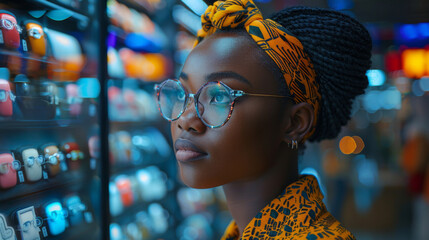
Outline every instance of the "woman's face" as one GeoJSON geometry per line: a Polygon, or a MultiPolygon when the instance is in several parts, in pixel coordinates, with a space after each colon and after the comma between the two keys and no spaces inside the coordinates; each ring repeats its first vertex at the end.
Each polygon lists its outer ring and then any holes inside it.
{"type": "MultiPolygon", "coordinates": [[[[272,166],[275,160],[285,133],[282,130],[283,119],[286,114],[286,104],[277,98],[248,96],[237,99],[235,105],[232,116],[224,126],[212,129],[205,126],[197,116],[193,101],[178,120],[172,122],[171,129],[176,156],[182,180],[188,186],[196,188],[210,188],[230,183],[255,179],[260,176],[272,166]]],[[[278,95],[279,85],[270,72],[260,63],[261,59],[255,56],[256,45],[252,44],[248,39],[235,33],[218,33],[207,38],[196,47],[190,54],[182,70],[180,81],[189,93],[195,93],[208,81],[221,81],[234,90],[242,90],[247,93],[271,94],[278,95]]]]}

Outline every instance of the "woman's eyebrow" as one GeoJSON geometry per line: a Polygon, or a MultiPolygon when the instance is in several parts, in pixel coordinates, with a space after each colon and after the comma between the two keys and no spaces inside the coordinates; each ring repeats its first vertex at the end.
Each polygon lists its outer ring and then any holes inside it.
{"type": "Polygon", "coordinates": [[[252,85],[249,80],[248,80],[243,76],[235,72],[229,71],[225,71],[223,72],[217,72],[211,73],[205,77],[205,79],[207,82],[211,81],[215,81],[224,79],[229,78],[233,78],[245,83],[251,86],[252,85]]]}

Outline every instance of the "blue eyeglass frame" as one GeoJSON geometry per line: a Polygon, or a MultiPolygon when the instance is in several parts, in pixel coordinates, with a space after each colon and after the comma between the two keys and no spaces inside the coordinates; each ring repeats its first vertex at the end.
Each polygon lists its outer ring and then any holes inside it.
{"type": "Polygon", "coordinates": [[[204,124],[206,126],[210,128],[218,128],[224,126],[228,121],[231,118],[234,107],[235,101],[238,98],[244,96],[271,97],[280,98],[292,98],[289,96],[272,95],[266,94],[261,94],[245,93],[244,91],[231,89],[228,85],[220,81],[211,81],[206,83],[201,87],[199,89],[196,94],[189,93],[180,82],[179,80],[173,79],[168,79],[160,83],[155,85],[155,90],[157,95],[158,109],[162,116],[167,120],[171,122],[179,119],[189,105],[189,99],[193,98],[196,111],[198,117],[204,124]],[[222,124],[214,126],[206,123],[200,114],[198,107],[198,99],[202,91],[206,86],[211,85],[215,85],[213,84],[218,84],[223,86],[228,92],[232,100],[230,104],[229,103],[230,109],[227,117],[222,124]],[[181,111],[176,118],[172,119],[167,118],[162,112],[161,110],[160,95],[160,91],[162,87],[170,81],[175,82],[178,86],[184,90],[185,94],[185,100],[181,111]]]}

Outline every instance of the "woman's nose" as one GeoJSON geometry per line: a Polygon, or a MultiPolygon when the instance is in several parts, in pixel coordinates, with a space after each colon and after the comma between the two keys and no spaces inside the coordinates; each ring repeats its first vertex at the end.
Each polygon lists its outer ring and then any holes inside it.
{"type": "Polygon", "coordinates": [[[177,120],[177,124],[180,129],[187,131],[198,133],[202,133],[205,131],[206,127],[199,117],[198,117],[195,105],[195,100],[193,96],[191,96],[182,115],[177,120]]]}

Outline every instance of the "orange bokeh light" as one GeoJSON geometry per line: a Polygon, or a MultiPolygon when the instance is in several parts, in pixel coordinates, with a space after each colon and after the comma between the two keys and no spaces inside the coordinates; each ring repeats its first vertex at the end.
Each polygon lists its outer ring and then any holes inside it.
{"type": "Polygon", "coordinates": [[[424,49],[408,49],[403,51],[402,55],[403,69],[405,75],[409,78],[414,78],[418,79],[424,76],[429,73],[429,51],[428,51],[424,49]]]}
{"type": "Polygon", "coordinates": [[[355,141],[352,137],[348,136],[344,136],[340,141],[339,146],[340,149],[343,154],[347,154],[347,155],[352,153],[356,150],[357,146],[356,142],[355,141]]]}
{"type": "Polygon", "coordinates": [[[352,137],[356,144],[356,148],[353,152],[353,154],[359,154],[363,150],[365,146],[364,142],[361,137],[358,136],[354,136],[352,137]]]}

